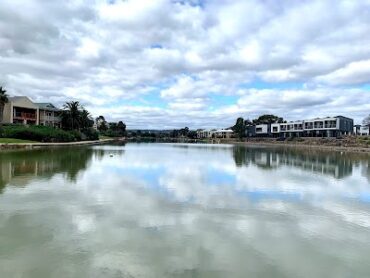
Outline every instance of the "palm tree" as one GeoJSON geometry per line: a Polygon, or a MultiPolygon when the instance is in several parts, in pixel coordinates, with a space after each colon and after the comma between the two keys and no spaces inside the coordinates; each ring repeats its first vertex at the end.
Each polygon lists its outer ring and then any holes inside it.
{"type": "Polygon", "coordinates": [[[78,129],[79,130],[81,117],[80,116],[81,112],[80,109],[80,105],[78,101],[69,101],[71,102],[66,102],[63,107],[63,110],[61,114],[62,120],[62,124],[64,128],[73,130],[78,129]]]}
{"type": "Polygon", "coordinates": [[[80,124],[81,128],[85,129],[88,128],[92,127],[92,126],[94,122],[92,119],[90,112],[89,113],[86,109],[82,108],[82,111],[80,113],[80,124]]]}
{"type": "Polygon", "coordinates": [[[5,105],[8,101],[8,94],[7,96],[6,91],[1,85],[0,87],[0,122],[1,124],[3,120],[3,116],[4,108],[5,105]]]}

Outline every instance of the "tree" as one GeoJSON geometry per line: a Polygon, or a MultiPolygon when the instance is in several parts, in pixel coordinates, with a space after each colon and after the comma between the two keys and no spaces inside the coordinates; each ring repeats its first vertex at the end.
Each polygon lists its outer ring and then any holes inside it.
{"type": "Polygon", "coordinates": [[[80,128],[81,112],[81,110],[80,112],[81,107],[78,101],[72,101],[70,102],[66,102],[63,107],[62,114],[61,112],[62,125],[64,129],[73,130],[78,129],[80,128]]]}
{"type": "Polygon", "coordinates": [[[274,115],[267,114],[260,116],[256,119],[253,120],[253,123],[256,124],[266,124],[279,123],[283,123],[284,121],[285,120],[281,117],[276,116],[274,115]]]}
{"type": "Polygon", "coordinates": [[[187,138],[193,139],[197,139],[197,132],[193,130],[191,131],[189,131],[187,136],[189,137],[187,138]]]}
{"type": "Polygon", "coordinates": [[[237,118],[236,123],[232,128],[233,131],[238,135],[239,139],[242,139],[245,135],[246,126],[245,123],[244,119],[242,117],[238,117],[240,118],[237,118]]]}
{"type": "Polygon", "coordinates": [[[370,127],[370,113],[368,116],[364,118],[363,123],[364,126],[366,126],[370,127]]]}
{"type": "Polygon", "coordinates": [[[3,116],[4,108],[5,105],[8,101],[8,94],[7,96],[6,91],[1,85],[0,87],[0,122],[1,124],[3,120],[3,116]]]}
{"type": "Polygon", "coordinates": [[[253,124],[253,122],[251,120],[247,119],[244,121],[244,125],[247,127],[248,126],[252,126],[253,124]]]}
{"type": "Polygon", "coordinates": [[[108,130],[108,124],[104,117],[105,116],[100,116],[95,119],[97,129],[101,132],[104,132],[108,130]]]}
{"type": "Polygon", "coordinates": [[[80,118],[79,123],[80,121],[80,127],[84,129],[91,128],[93,126],[94,122],[90,114],[86,109],[82,108],[82,111],[80,113],[80,118]]]}
{"type": "Polygon", "coordinates": [[[121,121],[119,121],[117,125],[117,127],[119,135],[124,136],[126,135],[126,124],[125,124],[121,121]]]}
{"type": "Polygon", "coordinates": [[[179,132],[179,136],[182,136],[187,137],[187,136],[189,132],[189,128],[187,127],[180,129],[179,132]]]}
{"type": "Polygon", "coordinates": [[[106,121],[103,121],[103,123],[102,121],[98,127],[98,129],[100,132],[104,132],[108,130],[108,126],[106,121]]]}

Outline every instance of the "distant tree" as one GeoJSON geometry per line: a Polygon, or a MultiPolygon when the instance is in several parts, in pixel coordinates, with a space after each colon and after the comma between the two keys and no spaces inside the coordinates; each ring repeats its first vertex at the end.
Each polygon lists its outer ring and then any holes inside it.
{"type": "Polygon", "coordinates": [[[108,129],[115,132],[117,131],[117,123],[113,122],[110,122],[109,125],[108,129]]]}
{"type": "Polygon", "coordinates": [[[0,122],[1,124],[3,120],[3,116],[4,108],[5,105],[8,101],[8,94],[7,96],[6,91],[1,85],[0,87],[0,122]]]}
{"type": "Polygon", "coordinates": [[[189,132],[189,128],[187,127],[180,129],[179,132],[178,136],[182,136],[187,137],[187,136],[189,132]]]}
{"type": "Polygon", "coordinates": [[[370,115],[366,116],[368,117],[365,117],[362,124],[365,126],[370,126],[370,115]]]}
{"type": "Polygon", "coordinates": [[[242,139],[245,135],[246,126],[245,123],[244,119],[242,117],[238,117],[240,118],[237,118],[236,123],[232,128],[233,131],[238,135],[239,139],[242,139]]]}
{"type": "Polygon", "coordinates": [[[100,115],[100,116],[96,118],[96,122],[101,121],[106,121],[104,116],[100,115]]]}
{"type": "Polygon", "coordinates": [[[170,137],[175,138],[177,138],[178,137],[180,133],[179,130],[174,129],[172,132],[171,130],[170,137]]]}
{"type": "Polygon", "coordinates": [[[266,124],[279,123],[283,123],[284,121],[285,120],[281,117],[276,116],[274,115],[267,114],[260,116],[256,119],[253,120],[253,123],[256,124],[266,124]]]}
{"type": "Polygon", "coordinates": [[[106,121],[103,121],[103,123],[102,121],[98,127],[98,129],[100,132],[104,132],[108,130],[108,126],[106,121]]]}
{"type": "Polygon", "coordinates": [[[126,134],[126,124],[121,121],[119,121],[117,125],[118,132],[120,136],[125,136],[126,134]]]}
{"type": "Polygon", "coordinates": [[[197,137],[197,132],[193,130],[191,131],[189,131],[187,137],[191,139],[196,139],[197,137]]]}
{"type": "Polygon", "coordinates": [[[247,126],[245,127],[253,125],[253,122],[251,120],[247,119],[244,121],[244,125],[247,126]]]}
{"type": "Polygon", "coordinates": [[[96,118],[95,123],[96,121],[97,128],[100,132],[104,132],[108,130],[108,125],[104,117],[105,116],[100,115],[100,116],[96,118]]]}

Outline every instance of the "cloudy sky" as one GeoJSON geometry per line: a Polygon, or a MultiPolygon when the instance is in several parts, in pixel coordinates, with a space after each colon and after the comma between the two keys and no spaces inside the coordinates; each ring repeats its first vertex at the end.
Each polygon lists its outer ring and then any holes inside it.
{"type": "Polygon", "coordinates": [[[370,111],[370,0],[347,1],[329,0],[310,1],[240,0],[70,0],[63,1],[24,0],[0,0],[0,84],[6,87],[10,95],[26,95],[39,102],[49,101],[61,106],[66,100],[78,100],[96,116],[101,114],[110,120],[124,120],[129,128],[224,127],[232,125],[237,117],[253,118],[263,113],[273,113],[290,120],[341,114],[353,117],[359,123],[370,111]]]}

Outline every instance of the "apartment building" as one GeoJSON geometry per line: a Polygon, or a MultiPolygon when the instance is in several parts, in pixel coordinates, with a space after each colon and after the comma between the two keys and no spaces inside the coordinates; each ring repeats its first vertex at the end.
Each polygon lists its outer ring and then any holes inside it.
{"type": "Polygon", "coordinates": [[[19,124],[38,125],[39,123],[39,107],[34,103],[27,97],[23,96],[16,96],[14,97],[9,97],[8,102],[4,105],[3,118],[3,123],[19,124]]]}
{"type": "Polygon", "coordinates": [[[208,138],[230,138],[234,137],[234,132],[230,129],[219,129],[205,130],[201,129],[196,131],[197,133],[197,138],[201,139],[208,138]]]}
{"type": "Polygon", "coordinates": [[[60,117],[60,110],[50,103],[35,103],[31,101],[28,97],[24,96],[16,96],[8,98],[8,102],[4,105],[3,118],[3,123],[14,124],[41,125],[45,125],[49,126],[60,127],[61,120],[60,117]]]}
{"type": "Polygon", "coordinates": [[[353,123],[353,119],[341,116],[334,117],[330,117],[310,119],[310,120],[295,121],[284,123],[262,124],[255,126],[255,131],[251,135],[251,129],[249,128],[245,134],[249,137],[253,136],[262,137],[281,137],[285,138],[290,137],[339,137],[345,135],[352,134],[354,125],[353,123]]]}
{"type": "Polygon", "coordinates": [[[197,132],[197,138],[201,139],[210,138],[211,138],[214,131],[215,130],[209,130],[199,129],[195,132],[197,132]]]}
{"type": "Polygon", "coordinates": [[[40,125],[56,127],[61,127],[60,109],[56,108],[53,104],[49,103],[36,103],[36,104],[39,108],[39,123],[40,125]]]}
{"type": "Polygon", "coordinates": [[[232,130],[228,129],[219,129],[221,130],[216,130],[213,134],[212,136],[215,138],[230,138],[234,137],[234,132],[232,130]]]}

